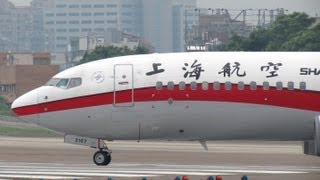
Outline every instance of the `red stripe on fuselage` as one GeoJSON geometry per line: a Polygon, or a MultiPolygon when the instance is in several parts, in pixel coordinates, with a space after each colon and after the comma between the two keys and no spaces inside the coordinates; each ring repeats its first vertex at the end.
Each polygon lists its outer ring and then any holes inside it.
{"type": "MultiPolygon", "coordinates": [[[[207,90],[202,90],[201,86],[199,83],[197,90],[191,90],[189,85],[187,85],[185,90],[179,90],[178,86],[175,86],[173,90],[169,90],[165,87],[161,90],[156,90],[155,87],[136,89],[134,91],[134,102],[166,101],[170,98],[174,101],[193,101],[216,102],[228,102],[245,103],[265,105],[275,106],[312,111],[320,111],[320,93],[315,91],[291,90],[285,89],[281,90],[277,90],[274,88],[270,88],[269,90],[265,90],[261,87],[259,87],[255,90],[250,90],[249,86],[245,86],[244,90],[238,90],[237,85],[232,85],[232,90],[225,90],[223,83],[219,90],[212,90],[212,83],[207,90]]],[[[114,92],[110,92],[106,93],[79,97],[77,97],[50,102],[17,108],[13,109],[16,115],[20,116],[36,114],[57,111],[105,105],[109,105],[113,104],[114,96],[114,92]]],[[[132,90],[127,90],[116,92],[117,98],[116,97],[117,103],[127,103],[131,98],[131,94],[132,90]]]]}

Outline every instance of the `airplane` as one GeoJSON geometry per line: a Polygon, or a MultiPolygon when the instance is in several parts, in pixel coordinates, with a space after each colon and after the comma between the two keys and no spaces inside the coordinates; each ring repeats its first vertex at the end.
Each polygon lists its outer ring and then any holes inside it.
{"type": "Polygon", "coordinates": [[[111,150],[107,147],[106,142],[117,140],[156,140],[199,141],[203,147],[207,149],[206,140],[252,140],[303,141],[304,153],[320,157],[320,52],[190,52],[188,53],[176,53],[137,55],[110,58],[87,63],[70,68],[55,75],[48,83],[25,94],[15,100],[12,105],[12,110],[19,118],[65,134],[64,141],[68,143],[89,146],[98,150],[93,156],[94,164],[102,166],[111,163],[111,150]]]}

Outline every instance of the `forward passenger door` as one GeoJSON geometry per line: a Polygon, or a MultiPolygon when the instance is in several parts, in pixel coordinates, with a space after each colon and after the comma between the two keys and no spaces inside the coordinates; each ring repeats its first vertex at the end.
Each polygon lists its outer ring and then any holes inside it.
{"type": "Polygon", "coordinates": [[[134,97],[133,78],[133,65],[131,64],[118,64],[114,65],[114,106],[117,107],[130,107],[134,106],[134,97]]]}

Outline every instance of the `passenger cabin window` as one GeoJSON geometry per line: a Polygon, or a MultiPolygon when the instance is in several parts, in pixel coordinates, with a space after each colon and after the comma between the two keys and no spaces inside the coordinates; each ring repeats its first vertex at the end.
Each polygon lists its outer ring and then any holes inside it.
{"type": "Polygon", "coordinates": [[[232,83],[228,81],[225,83],[225,90],[231,90],[232,88],[232,83]]]}
{"type": "Polygon", "coordinates": [[[263,81],[263,90],[269,90],[270,86],[269,87],[269,82],[265,81],[264,83],[263,81]]]}
{"type": "Polygon", "coordinates": [[[239,81],[241,82],[238,82],[238,90],[244,90],[245,86],[243,81],[239,81]]]}
{"type": "Polygon", "coordinates": [[[169,90],[173,90],[174,88],[174,82],[170,81],[168,83],[167,89],[169,90]]]}
{"type": "Polygon", "coordinates": [[[185,86],[185,82],[181,81],[180,83],[179,81],[179,90],[185,90],[186,84],[185,86]]]}
{"type": "Polygon", "coordinates": [[[282,90],[283,88],[283,83],[281,82],[277,82],[276,85],[276,89],[278,90],[282,90]]]}
{"type": "Polygon", "coordinates": [[[220,90],[220,83],[216,81],[216,82],[213,83],[213,89],[216,90],[220,90]]]}
{"type": "Polygon", "coordinates": [[[257,90],[257,86],[256,82],[252,81],[251,83],[250,81],[250,89],[253,90],[257,90]]]}
{"type": "Polygon", "coordinates": [[[197,82],[193,81],[190,83],[190,86],[191,90],[197,90],[197,82]]]}
{"type": "Polygon", "coordinates": [[[289,90],[294,90],[294,82],[290,81],[290,83],[289,81],[287,87],[288,89],[289,90]]]}
{"type": "Polygon", "coordinates": [[[156,89],[158,90],[162,90],[163,89],[163,85],[161,81],[158,81],[156,84],[156,89]]]}
{"type": "Polygon", "coordinates": [[[208,90],[209,88],[209,83],[205,81],[202,83],[202,90],[208,90]]]}
{"type": "Polygon", "coordinates": [[[306,82],[300,82],[300,90],[306,90],[306,82]]]}

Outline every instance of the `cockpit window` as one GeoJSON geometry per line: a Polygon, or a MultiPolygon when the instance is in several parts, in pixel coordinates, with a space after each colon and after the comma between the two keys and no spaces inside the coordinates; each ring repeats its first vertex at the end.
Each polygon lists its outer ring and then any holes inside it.
{"type": "Polygon", "coordinates": [[[76,87],[81,85],[82,83],[82,79],[80,78],[71,78],[69,85],[68,84],[68,89],[76,87]]]}
{"type": "Polygon", "coordinates": [[[60,80],[56,85],[56,87],[62,88],[66,89],[69,81],[69,79],[60,79],[60,80]]]}
{"type": "Polygon", "coordinates": [[[49,80],[46,84],[46,86],[56,86],[56,84],[61,80],[58,78],[53,78],[49,80]]]}
{"type": "Polygon", "coordinates": [[[76,87],[81,85],[82,83],[82,79],[80,78],[73,78],[69,79],[65,78],[61,79],[62,78],[53,78],[47,82],[46,86],[53,86],[64,89],[68,89],[76,87]]]}

